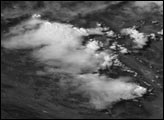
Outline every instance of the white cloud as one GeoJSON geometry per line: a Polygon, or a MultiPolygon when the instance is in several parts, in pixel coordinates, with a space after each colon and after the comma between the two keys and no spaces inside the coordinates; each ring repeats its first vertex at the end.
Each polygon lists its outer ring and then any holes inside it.
{"type": "Polygon", "coordinates": [[[129,35],[133,40],[133,42],[137,45],[134,47],[139,48],[143,48],[143,46],[144,46],[148,43],[146,43],[148,40],[147,36],[143,33],[138,32],[134,27],[132,28],[125,28],[121,30],[121,34],[125,35],[129,35]]]}
{"type": "Polygon", "coordinates": [[[60,23],[55,22],[51,23],[47,21],[32,18],[31,20],[24,22],[17,26],[11,29],[9,35],[8,39],[2,42],[3,47],[10,49],[16,49],[37,48],[32,52],[32,56],[47,67],[47,71],[45,72],[49,72],[52,74],[56,72],[66,72],[71,74],[77,78],[76,80],[72,80],[72,84],[77,82],[83,84],[76,90],[82,92],[89,97],[91,104],[95,106],[95,108],[100,109],[104,108],[112,103],[117,101],[121,99],[130,99],[134,98],[139,95],[131,94],[134,93],[139,94],[139,92],[144,93],[146,89],[136,90],[138,85],[134,83],[129,83],[126,78],[122,78],[115,80],[102,76],[91,74],[93,71],[97,71],[98,68],[102,66],[110,66],[112,61],[114,57],[111,51],[95,52],[99,48],[97,42],[93,41],[89,42],[87,46],[82,46],[82,37],[91,34],[102,34],[101,29],[85,29],[81,28],[81,29],[73,27],[72,25],[60,23]],[[79,75],[82,71],[87,71],[87,74],[79,75]],[[39,27],[35,28],[40,23],[39,27]],[[23,29],[28,27],[28,30],[23,29]],[[40,47],[44,44],[45,46],[40,47]]]}
{"type": "Polygon", "coordinates": [[[163,35],[163,29],[160,30],[162,31],[157,32],[157,34],[163,35]]]}
{"type": "Polygon", "coordinates": [[[129,82],[130,80],[130,78],[126,78],[122,77],[117,79],[108,78],[105,76],[100,76],[97,74],[85,74],[78,77],[84,82],[80,88],[79,86],[79,90],[83,92],[83,94],[84,94],[90,98],[90,103],[97,109],[102,109],[106,107],[107,106],[109,106],[114,102],[120,101],[122,99],[126,100],[128,99],[132,99],[137,97],[141,97],[146,91],[146,89],[134,83],[129,82]]]}

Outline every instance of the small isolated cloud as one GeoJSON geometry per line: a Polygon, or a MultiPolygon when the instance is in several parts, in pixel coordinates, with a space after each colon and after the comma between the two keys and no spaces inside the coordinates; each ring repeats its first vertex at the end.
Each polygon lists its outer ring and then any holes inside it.
{"type": "MultiPolygon", "coordinates": [[[[91,29],[75,28],[73,25],[54,22],[52,23],[34,17],[34,18],[22,23],[15,27],[11,28],[9,33],[5,40],[2,41],[2,46],[7,49],[19,49],[34,48],[32,53],[32,57],[38,61],[44,64],[47,69],[47,73],[55,74],[55,72],[62,72],[71,74],[76,79],[71,81],[73,86],[76,82],[81,84],[77,90],[84,94],[84,95],[90,99],[90,103],[95,106],[96,109],[102,109],[106,107],[112,103],[120,100],[121,99],[131,99],[136,97],[140,97],[145,92],[145,88],[143,88],[132,82],[128,82],[129,78],[120,78],[115,80],[104,76],[100,76],[97,74],[92,74],[92,72],[96,71],[103,66],[110,66],[113,58],[115,57],[111,53],[111,51],[107,51],[97,52],[99,48],[98,43],[94,41],[90,41],[86,46],[82,46],[83,36],[87,36],[91,34],[103,34],[100,29],[91,29]],[[84,70],[86,73],[81,74],[84,70]]],[[[134,30],[132,30],[132,33],[130,32],[134,38],[139,34],[142,39],[143,35],[134,30]]],[[[143,45],[143,43],[139,41],[140,44],[143,45]]]]}
{"type": "Polygon", "coordinates": [[[132,38],[134,43],[136,44],[135,48],[142,48],[147,44],[148,40],[147,36],[143,33],[141,33],[138,31],[133,27],[134,28],[125,28],[121,30],[121,34],[125,35],[129,35],[130,37],[131,38],[132,38]]]}

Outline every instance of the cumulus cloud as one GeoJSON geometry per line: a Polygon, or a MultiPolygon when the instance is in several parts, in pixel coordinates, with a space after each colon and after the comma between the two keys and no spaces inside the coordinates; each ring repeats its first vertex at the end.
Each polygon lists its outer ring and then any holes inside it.
{"type": "Polygon", "coordinates": [[[130,37],[131,38],[132,38],[134,43],[136,44],[135,48],[142,48],[146,45],[148,40],[147,36],[143,33],[141,33],[138,31],[133,27],[134,28],[125,28],[121,30],[121,34],[125,35],[129,35],[130,37]]]}
{"type": "Polygon", "coordinates": [[[56,72],[66,72],[74,76],[74,80],[72,80],[72,86],[76,83],[81,84],[77,90],[82,92],[85,96],[89,97],[91,104],[95,106],[96,109],[102,109],[114,102],[118,101],[121,99],[131,99],[136,97],[140,97],[144,92],[145,94],[145,89],[141,87],[134,83],[128,82],[128,78],[120,78],[115,80],[108,78],[104,76],[100,76],[97,74],[91,74],[96,71],[100,68],[106,66],[110,66],[114,57],[111,53],[112,52],[107,50],[102,52],[98,51],[99,47],[97,41],[90,41],[86,46],[82,46],[83,36],[87,36],[91,34],[103,34],[99,28],[93,29],[89,29],[77,28],[72,25],[68,24],[60,23],[55,22],[51,23],[50,22],[34,18],[24,22],[17,26],[10,29],[7,39],[2,41],[2,46],[7,49],[18,49],[35,48],[32,53],[32,57],[36,59],[47,67],[47,72],[51,72],[52,74],[56,72]],[[81,74],[84,70],[86,73],[81,74]]]}
{"type": "Polygon", "coordinates": [[[90,103],[97,109],[102,109],[110,105],[114,102],[120,101],[122,99],[126,100],[128,99],[132,99],[137,97],[141,97],[146,91],[146,89],[134,83],[130,82],[130,78],[125,77],[121,77],[117,79],[108,78],[105,76],[100,76],[97,74],[84,74],[86,75],[82,75],[78,76],[83,82],[82,86],[78,88],[84,93],[82,94],[84,94],[90,98],[90,103]]]}
{"type": "Polygon", "coordinates": [[[19,29],[15,30],[16,28],[11,29],[11,33],[15,32],[18,34],[12,37],[11,37],[9,41],[2,42],[3,46],[9,49],[33,48],[43,45],[45,46],[38,50],[37,50],[32,53],[34,58],[35,57],[41,62],[52,65],[60,64],[61,67],[61,64],[64,69],[69,68],[77,70],[77,73],[80,69],[78,68],[82,68],[87,66],[91,68],[94,67],[97,61],[96,61],[94,56],[92,56],[93,52],[91,49],[80,46],[82,37],[83,36],[89,35],[87,31],[82,29],[74,29],[72,25],[56,23],[51,23],[46,21],[36,20],[34,19],[20,26],[19,27],[18,25],[19,29]],[[32,26],[37,24],[41,24],[39,29],[27,31],[26,32],[21,29],[26,26],[32,26]],[[73,67],[68,67],[70,66],[75,66],[73,67]],[[92,61],[93,62],[88,62],[88,61],[92,61]],[[68,64],[63,64],[63,63],[67,63],[68,64]]]}

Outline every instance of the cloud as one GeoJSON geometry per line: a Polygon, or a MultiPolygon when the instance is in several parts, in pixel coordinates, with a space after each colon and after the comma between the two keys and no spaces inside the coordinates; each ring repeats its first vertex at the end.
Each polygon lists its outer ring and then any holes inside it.
{"type": "Polygon", "coordinates": [[[130,82],[130,78],[125,77],[121,77],[117,79],[108,78],[105,76],[100,76],[97,74],[87,74],[78,76],[83,82],[83,83],[79,88],[83,93],[84,94],[90,98],[90,103],[97,109],[103,109],[115,102],[117,102],[123,99],[125,100],[130,99],[136,98],[137,97],[141,97],[146,91],[146,89],[134,83],[130,82]]]}
{"type": "Polygon", "coordinates": [[[133,27],[134,28],[125,28],[121,30],[121,34],[125,35],[129,35],[130,37],[131,38],[132,38],[134,43],[136,44],[135,48],[142,48],[147,44],[148,40],[147,36],[143,33],[141,33],[138,31],[133,27]]]}
{"type": "MultiPolygon", "coordinates": [[[[136,97],[140,97],[144,92],[145,94],[145,89],[141,87],[134,83],[128,82],[129,78],[120,78],[115,80],[104,76],[99,76],[99,74],[91,74],[96,71],[100,68],[106,66],[110,66],[114,57],[110,50],[102,51],[103,52],[97,51],[99,49],[98,42],[94,41],[89,41],[87,45],[85,46],[82,45],[83,37],[92,34],[103,34],[99,28],[94,29],[94,28],[90,29],[76,28],[72,25],[68,24],[53,22],[53,23],[35,18],[30,19],[30,20],[23,22],[19,25],[10,29],[10,31],[5,40],[2,41],[2,46],[7,49],[13,50],[14,49],[19,49],[34,48],[32,53],[32,57],[46,66],[47,70],[46,72],[52,74],[56,72],[64,73],[68,73],[75,77],[71,80],[72,86],[80,83],[80,86],[76,89],[82,93],[83,93],[84,97],[88,97],[90,99],[90,103],[95,106],[96,109],[102,109],[106,107],[112,103],[120,100],[121,99],[131,99],[136,97]],[[141,88],[141,90],[137,89],[141,88]]],[[[64,85],[67,86],[67,84],[64,85]]]]}

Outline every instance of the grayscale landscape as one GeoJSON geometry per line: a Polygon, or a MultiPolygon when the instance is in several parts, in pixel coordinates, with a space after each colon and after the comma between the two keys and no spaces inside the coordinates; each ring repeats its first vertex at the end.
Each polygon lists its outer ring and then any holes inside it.
{"type": "Polygon", "coordinates": [[[1,119],[163,119],[163,1],[1,1],[1,119]]]}

